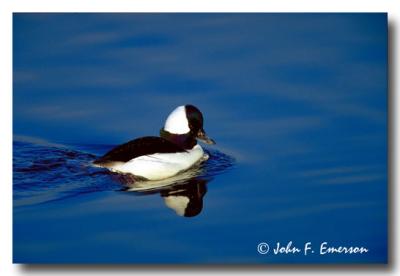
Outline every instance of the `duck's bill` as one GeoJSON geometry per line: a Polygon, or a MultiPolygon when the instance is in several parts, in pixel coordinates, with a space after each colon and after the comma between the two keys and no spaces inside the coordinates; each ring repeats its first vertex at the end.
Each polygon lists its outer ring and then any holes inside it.
{"type": "Polygon", "coordinates": [[[198,133],[197,138],[201,140],[207,144],[211,144],[212,145],[216,144],[215,141],[207,136],[204,130],[200,130],[198,133]]]}

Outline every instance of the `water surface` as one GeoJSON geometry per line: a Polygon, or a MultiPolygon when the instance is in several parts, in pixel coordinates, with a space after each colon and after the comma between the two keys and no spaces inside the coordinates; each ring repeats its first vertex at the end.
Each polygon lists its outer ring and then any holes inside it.
{"type": "Polygon", "coordinates": [[[13,179],[14,261],[20,263],[365,263],[387,262],[387,14],[15,14],[13,18],[13,102],[14,160],[13,179]],[[204,114],[206,131],[218,144],[214,147],[206,147],[211,157],[195,175],[171,185],[149,191],[135,191],[120,177],[89,165],[92,160],[114,146],[140,136],[157,135],[167,115],[177,106],[188,103],[196,105],[204,114]],[[291,241],[300,247],[310,241],[316,246],[325,241],[334,246],[364,246],[370,250],[367,254],[340,255],[258,254],[257,245],[261,242],[286,244],[291,241]],[[171,197],[188,196],[193,204],[189,214],[182,214],[171,201],[171,197]]]}

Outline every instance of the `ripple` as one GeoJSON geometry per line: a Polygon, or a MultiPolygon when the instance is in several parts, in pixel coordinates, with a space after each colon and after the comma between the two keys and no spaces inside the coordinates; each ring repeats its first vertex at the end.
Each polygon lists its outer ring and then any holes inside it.
{"type": "Polygon", "coordinates": [[[134,181],[126,175],[116,174],[100,168],[91,167],[90,163],[97,157],[90,152],[105,152],[112,146],[108,145],[78,145],[70,146],[27,142],[23,141],[13,141],[13,193],[15,207],[28,205],[37,204],[69,198],[93,192],[130,190],[131,191],[148,191],[176,185],[182,185],[195,178],[210,179],[215,176],[225,172],[234,165],[235,159],[216,150],[206,150],[209,156],[208,160],[174,177],[161,181],[134,181]],[[84,149],[85,151],[73,149],[84,149]]]}

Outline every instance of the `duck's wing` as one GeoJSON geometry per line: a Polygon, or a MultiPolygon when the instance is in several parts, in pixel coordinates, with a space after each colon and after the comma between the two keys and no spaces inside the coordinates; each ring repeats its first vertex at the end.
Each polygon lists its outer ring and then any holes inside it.
{"type": "Polygon", "coordinates": [[[116,147],[111,150],[103,156],[94,161],[93,164],[99,164],[111,162],[127,162],[132,159],[141,156],[145,155],[149,155],[157,153],[166,153],[185,152],[186,150],[175,144],[161,137],[150,136],[136,139],[123,144],[116,147]]]}

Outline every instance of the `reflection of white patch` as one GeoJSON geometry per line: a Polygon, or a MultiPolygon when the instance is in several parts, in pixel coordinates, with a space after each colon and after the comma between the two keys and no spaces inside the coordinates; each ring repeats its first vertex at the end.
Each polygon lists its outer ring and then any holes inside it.
{"type": "Polygon", "coordinates": [[[170,208],[174,210],[178,215],[183,216],[185,213],[185,211],[189,202],[190,201],[188,197],[182,196],[169,196],[164,198],[165,204],[170,208]]]}
{"type": "Polygon", "coordinates": [[[121,162],[116,162],[108,167],[111,171],[126,173],[130,173],[134,175],[143,177],[150,180],[161,180],[175,175],[182,171],[187,170],[201,159],[204,152],[200,145],[196,145],[192,149],[185,152],[169,153],[159,153],[137,157],[125,163],[121,162]]]}
{"type": "Polygon", "coordinates": [[[190,130],[188,125],[188,121],[186,115],[186,111],[185,106],[179,106],[169,115],[165,123],[164,130],[168,131],[169,133],[178,134],[184,134],[189,132],[190,130]]]}

